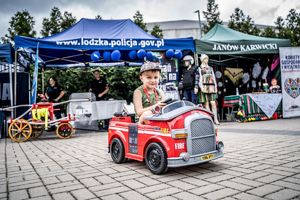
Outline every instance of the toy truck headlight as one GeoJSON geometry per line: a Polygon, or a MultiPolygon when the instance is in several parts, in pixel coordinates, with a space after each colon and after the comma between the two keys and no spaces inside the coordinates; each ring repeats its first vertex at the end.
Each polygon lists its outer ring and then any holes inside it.
{"type": "Polygon", "coordinates": [[[178,139],[186,138],[187,136],[187,134],[185,133],[177,133],[179,134],[175,134],[175,138],[178,139]]]}
{"type": "Polygon", "coordinates": [[[178,129],[176,130],[172,130],[171,135],[172,133],[172,138],[177,139],[182,139],[187,138],[188,135],[186,130],[184,129],[178,129]]]}
{"type": "Polygon", "coordinates": [[[224,150],[224,143],[221,141],[220,140],[217,144],[217,150],[222,151],[224,150]]]}
{"type": "Polygon", "coordinates": [[[187,160],[188,162],[190,158],[190,154],[187,152],[182,152],[180,155],[180,156],[183,160],[187,162],[187,160]]]}

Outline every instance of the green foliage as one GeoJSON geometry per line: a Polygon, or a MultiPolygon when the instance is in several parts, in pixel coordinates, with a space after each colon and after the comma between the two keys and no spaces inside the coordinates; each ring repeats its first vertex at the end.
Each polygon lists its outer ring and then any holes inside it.
{"type": "Polygon", "coordinates": [[[268,37],[275,38],[276,36],[275,30],[271,27],[268,26],[268,27],[264,29],[261,33],[261,36],[266,37],[268,37]]]}
{"type": "Polygon", "coordinates": [[[9,22],[10,26],[8,29],[8,31],[9,33],[5,35],[5,38],[2,38],[3,41],[10,42],[14,40],[14,36],[18,35],[20,36],[24,36],[33,37],[36,35],[36,31],[34,31],[34,27],[35,23],[34,19],[29,13],[27,10],[22,10],[24,11],[19,11],[13,16],[9,22]]]}
{"type": "MultiPolygon", "coordinates": [[[[124,99],[128,102],[132,102],[133,92],[138,86],[142,84],[139,79],[139,67],[113,67],[111,68],[100,68],[101,75],[107,78],[109,84],[110,89],[107,95],[107,99],[111,98],[116,99],[124,99]]],[[[50,70],[45,71],[45,81],[44,83],[45,87],[45,91],[47,87],[47,82],[49,78],[53,76],[57,78],[59,84],[63,87],[66,94],[63,100],[67,100],[72,93],[85,92],[89,92],[89,85],[91,80],[93,80],[91,69],[76,69],[72,68],[63,70],[62,69],[50,70]]],[[[40,71],[38,83],[38,91],[42,91],[42,76],[40,71]]]]}
{"type": "Polygon", "coordinates": [[[151,36],[152,35],[158,38],[163,38],[163,34],[162,30],[161,30],[159,25],[157,24],[155,24],[151,32],[151,36]]]}
{"type": "Polygon", "coordinates": [[[136,12],[133,17],[134,21],[134,23],[144,30],[144,31],[148,32],[147,27],[146,29],[146,24],[143,19],[143,15],[139,12],[141,11],[136,11],[136,12]]]}
{"type": "Polygon", "coordinates": [[[58,7],[53,7],[51,10],[50,14],[50,18],[43,18],[41,34],[45,37],[48,36],[61,32],[72,26],[72,25],[76,23],[76,18],[71,15],[73,14],[66,12],[64,12],[63,16],[62,14],[58,7]]]}
{"type": "Polygon", "coordinates": [[[204,16],[207,22],[207,25],[204,25],[204,33],[207,33],[211,28],[215,26],[215,24],[222,24],[222,21],[220,19],[220,14],[218,6],[219,5],[215,3],[215,0],[208,0],[207,7],[207,11],[203,11],[204,16]]]}
{"type": "Polygon", "coordinates": [[[281,38],[285,38],[286,37],[285,32],[285,24],[284,20],[281,16],[277,18],[275,22],[277,33],[277,37],[281,38]]]}
{"type": "Polygon", "coordinates": [[[238,8],[235,8],[234,13],[230,16],[230,20],[228,24],[228,27],[241,32],[253,35],[259,35],[260,31],[255,25],[253,20],[252,19],[249,15],[246,16],[242,10],[238,8]]]}
{"type": "Polygon", "coordinates": [[[70,13],[66,11],[65,11],[62,17],[62,20],[60,25],[61,27],[61,32],[67,29],[76,23],[77,20],[76,17],[75,17],[70,13]]]}
{"type": "Polygon", "coordinates": [[[296,9],[291,9],[288,14],[285,20],[281,17],[278,17],[275,23],[277,32],[278,33],[277,36],[281,38],[286,38],[290,39],[292,46],[299,46],[300,44],[300,13],[295,10],[296,9]]]}

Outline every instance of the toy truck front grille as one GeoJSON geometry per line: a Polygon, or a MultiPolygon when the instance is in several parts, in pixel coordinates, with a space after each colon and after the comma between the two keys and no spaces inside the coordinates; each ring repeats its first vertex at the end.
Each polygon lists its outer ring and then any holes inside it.
{"type": "Polygon", "coordinates": [[[191,155],[195,155],[202,154],[214,151],[216,150],[216,140],[214,131],[214,127],[211,120],[204,118],[200,118],[202,119],[195,119],[190,122],[190,127],[187,128],[190,132],[188,135],[187,141],[188,145],[188,151],[191,155]]]}

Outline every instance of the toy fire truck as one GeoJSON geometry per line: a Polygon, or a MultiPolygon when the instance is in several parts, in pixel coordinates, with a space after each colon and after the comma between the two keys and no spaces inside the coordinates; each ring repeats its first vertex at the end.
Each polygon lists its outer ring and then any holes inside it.
{"type": "Polygon", "coordinates": [[[147,117],[148,124],[138,124],[132,121],[132,117],[128,116],[124,113],[115,114],[110,122],[108,132],[108,138],[109,150],[112,160],[116,163],[122,163],[129,159],[140,161],[145,161],[146,165],[151,172],[155,174],[161,174],[166,172],[169,167],[178,167],[199,164],[223,157],[224,143],[217,140],[217,133],[212,120],[212,113],[187,101],[167,101],[167,105],[157,114],[147,117]]]}

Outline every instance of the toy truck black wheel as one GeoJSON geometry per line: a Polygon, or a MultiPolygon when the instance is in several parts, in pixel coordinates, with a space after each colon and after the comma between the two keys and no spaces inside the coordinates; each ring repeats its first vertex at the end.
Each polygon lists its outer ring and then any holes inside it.
{"type": "Polygon", "coordinates": [[[119,164],[125,162],[126,158],[125,160],[125,155],[124,146],[120,139],[116,138],[114,138],[111,143],[110,147],[110,151],[111,157],[114,162],[119,164]]]}
{"type": "Polygon", "coordinates": [[[71,124],[67,123],[60,123],[56,129],[56,134],[59,138],[64,139],[70,138],[74,132],[74,130],[71,124]]]}
{"type": "Polygon", "coordinates": [[[166,172],[168,168],[167,167],[167,155],[163,147],[158,143],[151,143],[147,146],[145,158],[145,162],[149,170],[154,174],[161,174],[166,172]]]}

